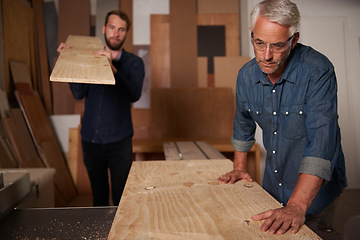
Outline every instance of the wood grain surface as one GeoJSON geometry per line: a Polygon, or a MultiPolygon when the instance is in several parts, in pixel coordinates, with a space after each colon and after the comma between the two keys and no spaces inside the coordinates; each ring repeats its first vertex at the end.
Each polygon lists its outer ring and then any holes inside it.
{"type": "Polygon", "coordinates": [[[50,77],[50,81],[59,82],[71,82],[97,84],[106,84],[115,85],[115,79],[108,60],[105,56],[95,55],[93,53],[102,49],[104,49],[100,39],[96,37],[69,35],[66,42],[71,48],[66,48],[61,52],[52,72],[50,77]]]}
{"type": "Polygon", "coordinates": [[[281,236],[275,236],[260,231],[261,222],[252,221],[251,216],[257,213],[273,208],[281,207],[281,205],[257,184],[241,181],[231,185],[221,185],[216,182],[217,177],[232,169],[232,162],[228,160],[184,160],[180,161],[154,161],[134,162],[121,200],[110,231],[108,239],[137,239],[141,240],[152,239],[197,239],[283,239],[321,239],[304,224],[296,235],[287,233],[281,236]]]}

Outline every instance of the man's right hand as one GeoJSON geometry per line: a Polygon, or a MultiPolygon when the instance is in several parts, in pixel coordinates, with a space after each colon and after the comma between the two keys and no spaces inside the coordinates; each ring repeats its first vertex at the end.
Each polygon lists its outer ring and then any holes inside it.
{"type": "Polygon", "coordinates": [[[226,183],[232,184],[239,180],[244,179],[249,180],[247,181],[253,182],[253,180],[249,174],[244,170],[234,170],[236,169],[232,170],[232,171],[220,176],[217,180],[218,182],[224,184],[228,184],[226,183]]]}

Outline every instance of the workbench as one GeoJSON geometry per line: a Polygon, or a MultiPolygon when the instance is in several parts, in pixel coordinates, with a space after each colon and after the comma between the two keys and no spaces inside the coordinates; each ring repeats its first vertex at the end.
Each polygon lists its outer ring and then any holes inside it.
{"type": "Polygon", "coordinates": [[[232,170],[232,161],[224,159],[225,160],[192,160],[170,161],[153,161],[133,162],[126,186],[109,233],[108,239],[139,239],[143,240],[150,239],[201,239],[305,239],[321,239],[304,224],[297,234],[286,233],[282,236],[274,236],[260,230],[261,222],[251,220],[252,215],[274,208],[280,208],[280,204],[255,182],[239,181],[234,184],[219,184],[216,180],[220,175],[232,170]]]}

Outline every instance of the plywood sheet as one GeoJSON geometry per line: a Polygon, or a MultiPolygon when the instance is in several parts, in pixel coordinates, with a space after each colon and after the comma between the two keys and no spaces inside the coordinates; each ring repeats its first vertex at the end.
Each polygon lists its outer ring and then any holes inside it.
{"type": "Polygon", "coordinates": [[[103,47],[99,38],[93,37],[70,35],[67,39],[66,44],[72,47],[64,49],[61,53],[50,76],[50,81],[63,82],[71,82],[97,84],[106,84],[115,85],[115,79],[108,59],[104,56],[94,55],[93,53],[102,49],[103,47]]]}
{"type": "Polygon", "coordinates": [[[151,84],[152,88],[168,88],[171,86],[170,75],[170,19],[169,15],[154,14],[150,16],[151,22],[151,43],[150,47],[151,61],[151,84]]]}
{"type": "Polygon", "coordinates": [[[226,51],[226,55],[224,56],[239,56],[240,52],[240,48],[239,27],[239,19],[238,14],[198,14],[197,17],[197,24],[200,25],[225,25],[225,41],[226,45],[225,47],[226,51]]]}
{"type": "Polygon", "coordinates": [[[235,94],[237,76],[240,69],[244,64],[251,60],[251,58],[250,57],[242,56],[229,56],[225,57],[215,57],[214,60],[214,76],[215,86],[218,87],[229,87],[233,89],[235,94]]]}
{"type": "MultiPolygon", "coordinates": [[[[233,184],[220,185],[215,180],[221,175],[233,169],[231,160],[185,160],[183,161],[152,161],[134,162],[131,169],[126,185],[109,234],[108,239],[201,239],[239,239],[239,235],[243,239],[279,239],[278,235],[272,235],[260,231],[261,221],[253,221],[250,216],[274,208],[278,208],[282,206],[255,182],[250,184],[244,180],[233,184]]],[[[287,233],[280,237],[286,239],[321,239],[304,224],[297,234],[287,233]]]]}

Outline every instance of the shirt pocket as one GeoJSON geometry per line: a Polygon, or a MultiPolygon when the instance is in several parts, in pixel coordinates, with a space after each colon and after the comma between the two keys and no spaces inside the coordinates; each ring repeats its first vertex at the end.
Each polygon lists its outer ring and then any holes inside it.
{"type": "Polygon", "coordinates": [[[306,136],[306,119],[305,104],[300,104],[302,105],[290,105],[282,106],[281,109],[281,115],[280,130],[282,131],[285,138],[294,140],[299,139],[300,139],[306,136]]]}
{"type": "Polygon", "coordinates": [[[251,116],[254,121],[258,123],[258,124],[264,132],[268,132],[272,129],[270,129],[271,125],[271,119],[268,114],[265,114],[263,107],[257,104],[245,103],[245,108],[251,116]]]}

